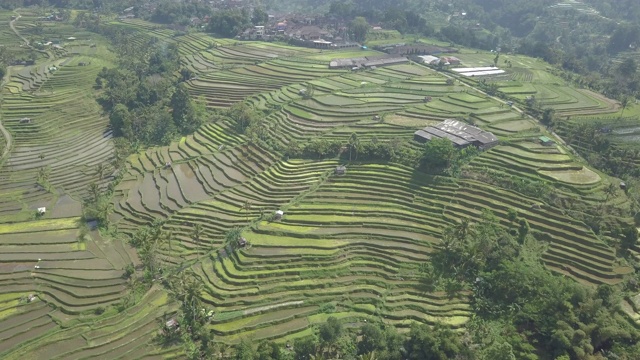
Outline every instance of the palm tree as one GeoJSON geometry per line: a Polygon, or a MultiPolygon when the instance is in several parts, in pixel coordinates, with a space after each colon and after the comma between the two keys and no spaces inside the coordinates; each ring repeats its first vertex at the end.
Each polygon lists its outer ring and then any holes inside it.
{"type": "Polygon", "coordinates": [[[352,150],[355,149],[356,149],[356,160],[357,158],[357,150],[359,146],[359,140],[357,135],[354,131],[354,133],[352,133],[350,138],[349,141],[349,159],[351,162],[352,150]]]}
{"type": "Polygon", "coordinates": [[[101,179],[102,179],[106,170],[106,168],[104,164],[101,163],[96,166],[96,174],[100,180],[101,179]]]}
{"type": "Polygon", "coordinates": [[[249,210],[251,210],[252,206],[252,202],[249,200],[245,200],[245,202],[241,208],[241,210],[245,210],[246,220],[248,223],[249,214],[249,210]]]}
{"type": "Polygon", "coordinates": [[[181,302],[184,315],[184,317],[189,324],[193,326],[198,320],[198,322],[206,317],[206,314],[202,312],[202,304],[200,297],[204,288],[203,282],[196,275],[192,270],[184,270],[178,277],[173,277],[169,283],[170,285],[170,293],[175,299],[181,302]]]}
{"type": "Polygon", "coordinates": [[[202,225],[198,223],[194,226],[192,233],[192,239],[197,243],[195,244],[199,244],[204,231],[202,225]]]}
{"type": "Polygon", "coordinates": [[[229,352],[230,354],[231,347],[229,344],[223,343],[222,344],[220,350],[220,358],[222,359],[224,359],[228,358],[229,352]]]}
{"type": "Polygon", "coordinates": [[[103,206],[98,209],[98,217],[100,222],[104,225],[108,225],[109,221],[109,215],[113,212],[114,208],[114,204],[110,202],[106,202],[103,206]]]}
{"type": "Polygon", "coordinates": [[[372,352],[365,354],[360,355],[358,359],[361,360],[376,360],[378,359],[376,355],[375,356],[375,351],[372,351],[372,352]]]}
{"type": "Polygon", "coordinates": [[[165,239],[163,239],[167,242],[169,250],[170,251],[172,251],[172,241],[171,241],[173,236],[172,231],[169,231],[164,234],[165,239]]]}
{"type": "Polygon", "coordinates": [[[631,99],[630,98],[629,96],[624,96],[620,101],[620,103],[622,107],[622,111],[620,117],[621,119],[626,108],[629,104],[631,99]]]}
{"type": "Polygon", "coordinates": [[[610,183],[605,187],[604,192],[606,196],[605,203],[608,202],[611,197],[616,195],[617,189],[616,185],[614,183],[610,183]]]}
{"type": "Polygon", "coordinates": [[[98,186],[95,182],[93,182],[89,184],[88,191],[89,192],[93,199],[93,203],[97,206],[99,199],[100,194],[100,190],[98,186]]]}
{"type": "Polygon", "coordinates": [[[455,233],[457,238],[461,240],[465,238],[469,232],[470,230],[470,222],[468,218],[463,218],[460,223],[456,226],[455,233]]]}
{"type": "Polygon", "coordinates": [[[38,170],[38,179],[41,183],[45,183],[47,182],[49,177],[49,173],[45,167],[43,167],[38,170]]]}

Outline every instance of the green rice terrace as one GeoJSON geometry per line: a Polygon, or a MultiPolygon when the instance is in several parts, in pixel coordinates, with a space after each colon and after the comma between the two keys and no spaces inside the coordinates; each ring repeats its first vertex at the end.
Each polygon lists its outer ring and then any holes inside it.
{"type": "MultiPolygon", "coordinates": [[[[384,322],[406,332],[413,323],[440,324],[459,330],[472,316],[469,290],[450,293],[440,288],[426,290],[421,280],[421,266],[441,244],[444,230],[465,220],[476,221],[489,209],[504,229],[511,229],[510,211],[528,222],[532,236],[545,245],[542,260],[548,269],[588,286],[620,284],[634,271],[612,246],[616,234],[606,231],[596,234],[582,217],[585,207],[609,206],[612,220],[630,205],[621,190],[610,195],[605,189],[619,182],[590,167],[558,138],[517,108],[530,97],[555,110],[561,119],[617,115],[620,104],[590,91],[571,87],[551,73],[541,61],[521,56],[504,56],[514,65],[493,79],[499,91],[518,102],[512,107],[480,90],[478,79],[463,79],[413,62],[363,71],[330,70],[327,63],[334,58],[381,54],[371,50],[323,51],[280,44],[217,39],[200,33],[182,35],[136,19],[109,25],[139,33],[139,41],[151,38],[179,45],[181,64],[195,75],[185,82],[190,95],[209,109],[219,111],[242,101],[261,112],[262,136],[272,140],[269,147],[237,131],[229,119],[209,121],[192,134],[176,139],[167,146],[146,148],[128,157],[124,168],[114,168],[114,142],[109,122],[96,101],[95,78],[103,67],[113,67],[116,60],[105,38],[67,26],[57,28],[59,38],[75,37],[56,51],[44,51],[34,66],[13,66],[2,90],[1,122],[11,135],[12,145],[0,168],[0,354],[3,359],[34,358],[181,358],[184,350],[178,346],[161,346],[155,341],[163,325],[178,312],[178,302],[157,282],[142,294],[132,273],[141,273],[141,255],[125,240],[143,227],[158,224],[166,239],[155,243],[159,266],[193,272],[202,285],[197,295],[204,307],[215,312],[207,327],[219,343],[235,344],[244,338],[285,342],[311,334],[314,326],[333,316],[353,326],[367,322],[384,322]],[[354,132],[360,142],[401,142],[416,150],[422,146],[413,140],[414,131],[450,118],[467,120],[499,137],[498,145],[470,159],[456,176],[427,174],[403,164],[340,158],[309,159],[285,156],[286,147],[322,139],[347,143],[354,132]],[[82,200],[90,195],[90,183],[105,191],[111,186],[110,232],[81,225],[82,200]],[[510,184],[525,182],[542,186],[554,195],[542,198],[510,184]],[[236,230],[248,244],[235,248],[226,236],[236,230]],[[556,143],[544,147],[537,138],[547,135],[556,143]],[[338,165],[346,165],[345,175],[334,174],[338,165]]],[[[495,55],[463,50],[458,55],[464,66],[487,66],[495,55]]],[[[640,328],[639,305],[625,299],[623,315],[640,328]]],[[[16,22],[17,31],[27,31],[36,15],[25,12],[16,22]]],[[[0,42],[10,41],[12,34],[2,25],[0,42]]],[[[8,13],[0,13],[0,25],[7,22],[8,13]]]]}

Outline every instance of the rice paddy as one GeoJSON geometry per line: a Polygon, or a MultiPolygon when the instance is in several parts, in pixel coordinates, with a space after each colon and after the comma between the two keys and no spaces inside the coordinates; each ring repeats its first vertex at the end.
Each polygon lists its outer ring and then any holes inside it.
{"type": "MultiPolygon", "coordinates": [[[[511,226],[506,214],[513,208],[529,223],[534,237],[548,244],[542,260],[549,269],[589,285],[618,284],[631,269],[620,264],[613,248],[587,226],[557,206],[473,176],[491,171],[501,177],[540,181],[571,201],[587,206],[603,202],[606,177],[584,166],[561,145],[541,146],[536,139],[545,131],[534,121],[498,101],[422,65],[410,63],[364,71],[329,70],[330,58],[354,56],[354,52],[322,52],[275,43],[239,42],[196,33],[176,36],[173,32],[139,20],[113,23],[179,46],[183,65],[196,75],[187,84],[191,95],[212,109],[224,109],[242,100],[264,113],[265,130],[277,150],[295,141],[303,143],[318,138],[346,142],[354,131],[361,141],[411,141],[415,130],[449,118],[465,119],[499,136],[501,144],[471,160],[460,177],[432,176],[402,165],[349,162],[346,176],[333,175],[339,159],[316,160],[287,158],[236,132],[227,119],[207,123],[195,132],[163,147],[148,148],[128,158],[122,179],[115,186],[111,221],[122,238],[159,220],[171,239],[159,247],[158,256],[165,266],[189,266],[204,285],[200,299],[217,312],[208,327],[220,342],[232,344],[243,338],[285,340],[308,335],[310,327],[327,319],[323,308],[336,308],[332,315],[353,324],[377,320],[405,330],[415,322],[461,328],[471,317],[469,293],[463,291],[452,296],[441,289],[426,290],[420,280],[420,266],[439,245],[443,230],[465,218],[476,220],[484,210],[491,210],[506,229],[511,226]],[[250,245],[233,251],[225,242],[225,234],[238,227],[250,245]],[[276,209],[285,212],[281,220],[270,219],[276,209]],[[303,94],[311,83],[314,96],[303,94]],[[202,234],[194,236],[194,226],[202,227],[202,234]]],[[[99,45],[94,53],[79,41],[60,56],[15,69],[3,90],[2,123],[12,133],[15,145],[0,172],[0,280],[4,284],[0,293],[0,354],[6,359],[55,355],[59,358],[155,358],[179,356],[182,349],[156,346],[153,341],[162,323],[178,306],[159,285],[120,312],[115,309],[132,288],[124,273],[128,264],[140,265],[136,251],[122,240],[78,230],[79,204],[90,182],[105,186],[111,181],[113,148],[111,132],[95,101],[94,80],[102,66],[111,66],[108,50],[99,45]],[[35,220],[35,209],[46,205],[48,212],[35,220]],[[43,167],[48,181],[36,181],[43,167]],[[23,300],[31,294],[38,296],[34,301],[23,300]]],[[[515,57],[511,61],[526,70],[509,71],[520,80],[498,83],[500,90],[520,99],[530,95],[564,115],[613,111],[607,99],[587,91],[549,82],[553,78],[533,58],[515,57]]],[[[464,52],[460,57],[469,66],[482,66],[488,57],[464,52]]]]}

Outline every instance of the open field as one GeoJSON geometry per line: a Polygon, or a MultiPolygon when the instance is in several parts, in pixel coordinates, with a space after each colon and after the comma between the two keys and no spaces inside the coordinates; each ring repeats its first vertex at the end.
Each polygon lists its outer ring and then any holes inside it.
{"type": "MultiPolygon", "coordinates": [[[[628,207],[624,197],[605,198],[603,191],[610,179],[586,166],[562,145],[543,147],[536,138],[547,133],[539,124],[498,101],[425,66],[412,63],[355,72],[327,68],[331,58],[376,54],[372,51],[323,52],[276,43],[244,42],[214,38],[201,33],[180,34],[139,19],[109,25],[137,31],[139,42],[152,37],[163,43],[178,43],[183,65],[196,75],[186,83],[190,94],[210,108],[223,109],[243,100],[260,112],[269,147],[236,132],[229,120],[212,121],[167,146],[147,148],[128,157],[123,177],[115,186],[111,223],[123,238],[156,221],[171,238],[157,247],[159,262],[168,267],[191,268],[204,285],[199,298],[217,313],[208,327],[218,341],[230,344],[244,338],[286,340],[308,335],[311,327],[332,315],[351,323],[384,322],[405,330],[416,322],[462,328],[472,315],[469,293],[464,290],[452,296],[439,289],[426,289],[421,282],[420,267],[440,244],[444,229],[465,219],[476,220],[484,210],[491,210],[505,229],[514,226],[507,218],[510,208],[526,219],[535,238],[548,245],[541,259],[549,269],[590,286],[620,283],[632,269],[620,262],[611,246],[586,225],[556,204],[499,185],[488,176],[520,182],[530,181],[551,188],[560,199],[582,206],[595,206],[603,202],[628,207]],[[344,176],[333,175],[339,159],[298,159],[282,156],[286,145],[320,139],[347,141],[354,132],[361,142],[398,141],[420,151],[412,135],[418,129],[453,117],[468,121],[499,136],[500,144],[464,165],[460,177],[432,176],[402,165],[351,161],[344,176]],[[226,233],[238,227],[250,245],[235,251],[225,244],[226,233]],[[280,221],[269,221],[276,209],[286,213],[280,221]],[[300,91],[313,88],[313,97],[300,91]],[[197,224],[203,233],[193,235],[197,224]]],[[[72,32],[72,27],[51,25],[59,36],[77,36],[78,40],[32,66],[12,68],[11,80],[2,90],[2,123],[11,133],[15,144],[0,173],[0,280],[4,285],[0,291],[0,355],[4,358],[33,358],[56,354],[57,358],[156,358],[181,356],[181,349],[157,347],[154,341],[163,322],[177,311],[177,304],[158,283],[132,305],[118,312],[117,305],[132,291],[123,269],[141,264],[135,251],[125,242],[92,232],[79,237],[80,202],[91,181],[104,188],[111,181],[113,150],[111,131],[95,100],[94,79],[102,67],[114,66],[112,55],[98,35],[72,32]],[[35,220],[35,208],[44,206],[49,209],[43,218],[35,220]],[[23,299],[30,294],[38,295],[36,302],[23,299]]],[[[616,105],[602,96],[559,83],[538,60],[513,55],[507,79],[495,79],[500,90],[520,100],[532,95],[564,116],[618,112],[616,105]]],[[[459,56],[467,66],[480,66],[492,61],[491,54],[463,51],[459,56]]],[[[26,32],[35,15],[25,16],[18,28],[26,32]]]]}

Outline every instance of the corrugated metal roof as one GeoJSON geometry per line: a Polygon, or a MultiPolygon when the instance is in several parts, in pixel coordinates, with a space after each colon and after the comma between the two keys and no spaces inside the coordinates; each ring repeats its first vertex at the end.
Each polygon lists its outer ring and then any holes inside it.
{"type": "Polygon", "coordinates": [[[469,72],[461,73],[461,75],[469,77],[474,76],[480,76],[493,75],[502,74],[506,72],[503,70],[490,70],[488,71],[483,71],[469,72]]]}
{"type": "Polygon", "coordinates": [[[471,125],[452,119],[448,119],[436,125],[427,127],[414,133],[416,135],[425,138],[426,140],[430,140],[434,137],[441,138],[447,138],[455,144],[459,146],[465,146],[471,143],[478,143],[481,145],[485,145],[495,143],[498,141],[497,137],[493,134],[471,125]]]}

